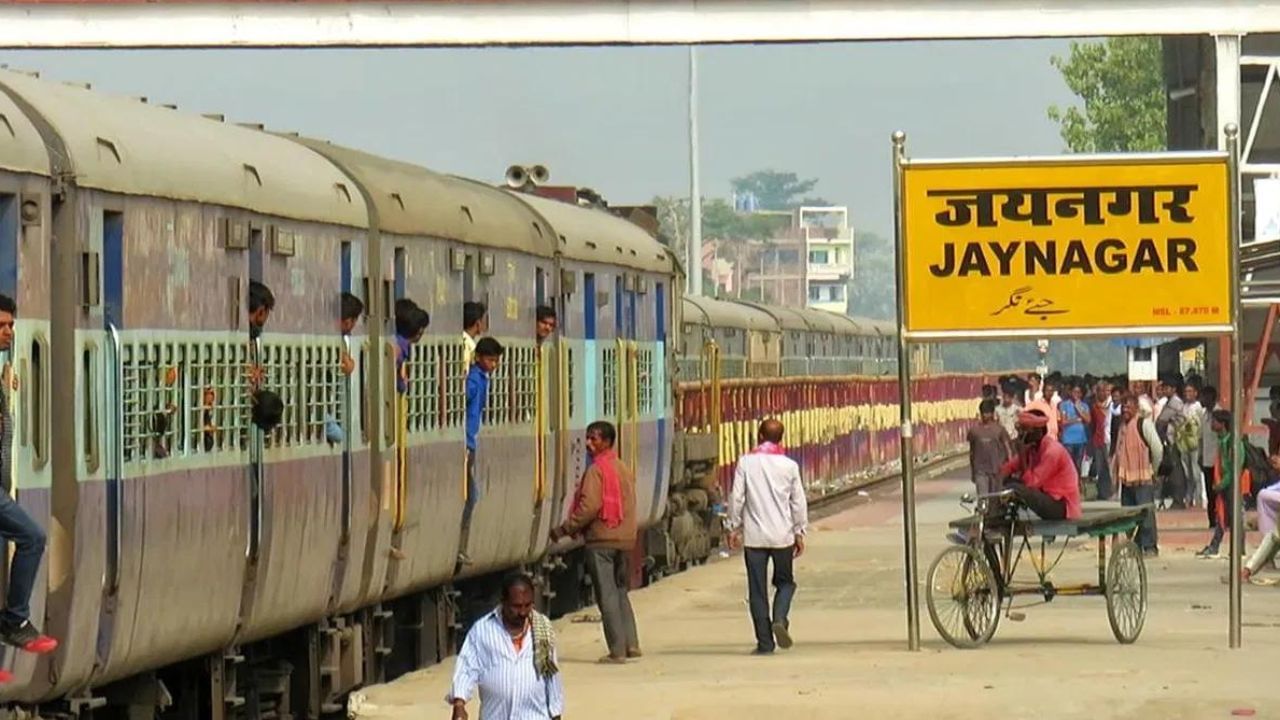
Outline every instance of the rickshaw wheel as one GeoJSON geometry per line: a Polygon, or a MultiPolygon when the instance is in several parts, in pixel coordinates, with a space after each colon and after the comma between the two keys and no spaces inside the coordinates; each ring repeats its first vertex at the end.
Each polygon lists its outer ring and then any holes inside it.
{"type": "Polygon", "coordinates": [[[1130,644],[1136,641],[1143,629],[1147,607],[1147,577],[1142,552],[1132,540],[1124,539],[1115,546],[1107,565],[1105,594],[1110,625],[1116,640],[1123,644],[1130,644]]]}
{"type": "Polygon", "coordinates": [[[946,549],[935,558],[927,575],[926,598],[931,621],[941,637],[954,647],[964,649],[976,648],[989,641],[998,625],[1001,600],[996,579],[985,558],[971,546],[953,546],[946,549]]]}

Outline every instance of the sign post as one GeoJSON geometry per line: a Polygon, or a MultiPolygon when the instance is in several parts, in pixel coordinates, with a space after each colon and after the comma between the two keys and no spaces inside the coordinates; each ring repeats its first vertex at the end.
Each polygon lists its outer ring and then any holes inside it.
{"type": "MultiPolygon", "coordinates": [[[[950,160],[907,159],[903,132],[893,133],[893,147],[904,526],[909,648],[919,649],[919,614],[911,411],[910,346],[913,341],[957,341],[1157,335],[1234,336],[1233,395],[1241,398],[1239,252],[1238,130],[1228,125],[1229,152],[1094,155],[950,160]]],[[[1240,483],[1236,482],[1232,500],[1231,647],[1239,646],[1240,483]]],[[[1234,445],[1238,450],[1243,410],[1239,401],[1232,401],[1234,445]]]]}

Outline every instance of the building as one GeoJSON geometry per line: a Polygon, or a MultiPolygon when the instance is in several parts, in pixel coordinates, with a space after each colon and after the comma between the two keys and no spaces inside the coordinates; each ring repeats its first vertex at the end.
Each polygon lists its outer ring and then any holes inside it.
{"type": "Polygon", "coordinates": [[[843,313],[848,312],[849,286],[853,271],[854,241],[846,207],[802,207],[797,211],[796,228],[803,237],[806,248],[806,294],[808,307],[843,313]]]}
{"type": "Polygon", "coordinates": [[[782,229],[767,241],[709,240],[704,243],[703,264],[705,272],[713,278],[720,294],[789,307],[813,307],[843,314],[847,312],[850,280],[853,270],[853,231],[849,224],[847,207],[802,207],[792,211],[757,211],[753,215],[783,217],[782,229]]]}

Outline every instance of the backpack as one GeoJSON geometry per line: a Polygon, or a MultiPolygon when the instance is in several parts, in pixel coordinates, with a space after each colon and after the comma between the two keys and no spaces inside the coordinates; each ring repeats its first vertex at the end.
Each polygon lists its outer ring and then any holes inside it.
{"type": "MultiPolygon", "coordinates": [[[[1172,471],[1172,454],[1168,452],[1168,448],[1162,446],[1163,454],[1159,466],[1152,469],[1156,478],[1167,477],[1172,471]]],[[[1154,427],[1152,420],[1144,417],[1139,419],[1139,436],[1143,443],[1148,448],[1148,458],[1150,458],[1152,449],[1147,440],[1145,431],[1145,427],[1150,426],[1154,427]]]]}
{"type": "Polygon", "coordinates": [[[1267,454],[1265,450],[1252,444],[1246,439],[1242,438],[1242,443],[1244,450],[1244,469],[1249,471],[1251,482],[1247,494],[1249,500],[1255,500],[1258,492],[1272,483],[1272,471],[1267,454]]]}

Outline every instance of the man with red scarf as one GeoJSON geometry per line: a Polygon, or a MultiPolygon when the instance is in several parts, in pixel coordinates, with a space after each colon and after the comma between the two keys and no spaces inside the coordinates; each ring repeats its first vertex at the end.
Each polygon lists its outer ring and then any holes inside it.
{"type": "Polygon", "coordinates": [[[630,576],[630,553],[636,541],[635,482],[633,472],[622,464],[615,453],[616,431],[611,423],[598,421],[590,424],[586,432],[586,445],[592,460],[577,489],[569,519],[550,533],[552,541],[585,531],[587,569],[594,585],[609,654],[599,659],[601,663],[620,664],[641,656],[635,619],[628,595],[630,576]]]}
{"type": "Polygon", "coordinates": [[[756,448],[738,460],[730,501],[728,526],[731,531],[730,546],[745,545],[744,556],[747,570],[750,612],[758,645],[752,654],[768,655],[774,652],[775,645],[784,649],[791,647],[788,614],[796,586],[793,573],[793,561],[805,551],[804,537],[807,523],[807,502],[798,464],[786,455],[781,445],[784,432],[783,424],[775,419],[765,419],[758,428],[756,448]],[[767,573],[770,561],[773,565],[773,584],[776,589],[771,616],[768,593],[767,573]]]}

